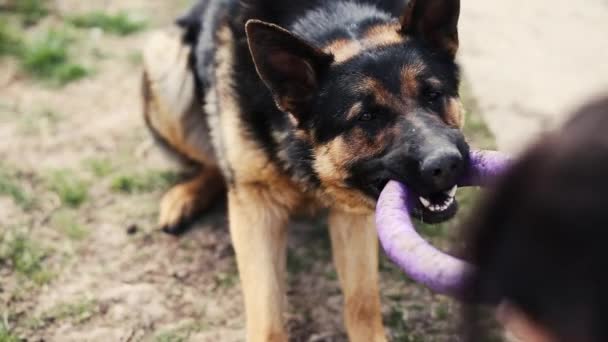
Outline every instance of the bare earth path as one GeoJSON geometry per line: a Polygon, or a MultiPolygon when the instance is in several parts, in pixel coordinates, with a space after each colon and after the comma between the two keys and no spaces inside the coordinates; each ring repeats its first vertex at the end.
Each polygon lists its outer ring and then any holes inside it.
{"type": "Polygon", "coordinates": [[[461,46],[460,57],[467,78],[470,82],[480,107],[480,111],[496,136],[499,147],[506,150],[519,150],[531,137],[563,120],[572,110],[597,94],[608,94],[608,3],[604,0],[582,0],[578,1],[558,0],[494,1],[482,0],[462,0],[462,12],[460,28],[461,46]]]}

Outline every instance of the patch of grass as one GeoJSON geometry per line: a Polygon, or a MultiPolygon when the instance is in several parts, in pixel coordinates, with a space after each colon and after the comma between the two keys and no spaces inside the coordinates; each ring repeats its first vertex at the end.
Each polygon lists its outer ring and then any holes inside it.
{"type": "Polygon", "coordinates": [[[444,303],[441,303],[435,308],[434,313],[436,319],[443,321],[447,321],[450,317],[450,309],[448,305],[444,303]]]}
{"type": "Polygon", "coordinates": [[[62,321],[65,320],[69,320],[75,323],[82,323],[90,319],[93,315],[97,309],[97,301],[90,299],[81,299],[77,301],[70,303],[62,303],[56,306],[44,315],[47,317],[51,317],[56,320],[62,321]]]}
{"type": "Polygon", "coordinates": [[[0,319],[0,342],[19,342],[22,340],[21,339],[14,335],[11,331],[8,326],[6,326],[4,321],[0,319]]]}
{"type": "Polygon", "coordinates": [[[91,13],[75,16],[68,18],[68,21],[75,26],[81,28],[100,28],[105,32],[117,35],[124,36],[138,32],[144,29],[147,25],[146,20],[135,18],[124,11],[113,15],[102,12],[91,12],[91,13]]]}
{"type": "Polygon", "coordinates": [[[235,273],[230,273],[223,272],[216,274],[214,277],[215,285],[214,290],[216,290],[222,288],[233,288],[238,282],[238,275],[235,273]]]}
{"type": "Polygon", "coordinates": [[[22,16],[24,24],[28,25],[32,25],[36,23],[43,18],[47,16],[50,12],[48,6],[49,0],[15,0],[15,11],[22,16]]]}
{"type": "Polygon", "coordinates": [[[10,26],[9,27],[8,21],[1,20],[0,23],[0,56],[6,55],[19,56],[23,51],[24,44],[23,40],[15,30],[10,26]]]}
{"type": "Polygon", "coordinates": [[[69,322],[75,325],[84,323],[91,319],[98,311],[98,303],[96,300],[85,298],[81,298],[73,302],[68,302],[60,303],[43,313],[41,315],[30,320],[27,325],[31,328],[37,329],[41,329],[55,322],[69,322]]]}
{"type": "Polygon", "coordinates": [[[49,81],[55,84],[62,85],[81,79],[90,74],[90,71],[82,65],[72,62],[69,55],[69,46],[73,41],[65,31],[49,30],[46,35],[35,40],[25,47],[22,57],[22,68],[31,75],[36,78],[49,81]]]}
{"type": "Polygon", "coordinates": [[[32,209],[35,205],[35,201],[33,197],[23,189],[14,173],[5,166],[0,163],[0,196],[7,196],[13,199],[14,202],[24,210],[28,210],[32,209]]]}
{"type": "Polygon", "coordinates": [[[196,323],[191,321],[187,321],[176,328],[166,330],[161,332],[154,337],[154,342],[182,342],[189,341],[190,336],[195,333],[207,330],[208,326],[202,323],[196,323]]]}
{"type": "Polygon", "coordinates": [[[112,182],[111,187],[114,191],[128,194],[149,192],[164,188],[171,184],[175,183],[178,177],[174,172],[168,171],[150,171],[148,172],[139,174],[121,175],[115,178],[112,182]]]}
{"type": "Polygon", "coordinates": [[[69,239],[79,241],[85,238],[89,235],[89,231],[83,226],[78,222],[78,215],[74,211],[66,210],[60,210],[53,215],[51,219],[51,225],[56,229],[64,233],[69,239]]]}
{"type": "Polygon", "coordinates": [[[22,275],[38,284],[45,284],[49,282],[53,274],[44,268],[43,263],[47,253],[37,244],[27,236],[21,233],[15,234],[5,234],[0,237],[0,264],[7,264],[15,272],[22,275]]]}
{"type": "Polygon", "coordinates": [[[110,175],[114,170],[114,166],[110,159],[97,159],[93,158],[85,161],[84,163],[86,168],[90,170],[96,178],[104,178],[110,175]]]}
{"type": "Polygon", "coordinates": [[[388,315],[384,319],[386,325],[390,330],[392,336],[392,340],[397,341],[411,342],[418,341],[410,336],[410,332],[406,322],[404,313],[402,309],[396,306],[392,306],[388,315]]]}
{"type": "Polygon", "coordinates": [[[50,189],[58,195],[64,205],[74,208],[80,207],[86,200],[88,196],[88,183],[82,179],[72,171],[68,170],[59,170],[52,173],[48,181],[50,189]]]}

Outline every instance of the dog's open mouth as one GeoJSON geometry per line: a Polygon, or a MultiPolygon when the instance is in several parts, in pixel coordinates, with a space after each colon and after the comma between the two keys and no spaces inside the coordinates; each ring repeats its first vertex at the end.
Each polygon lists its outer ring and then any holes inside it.
{"type": "Polygon", "coordinates": [[[458,187],[455,184],[451,189],[425,196],[418,196],[417,202],[415,208],[413,208],[413,214],[424,222],[431,223],[439,223],[451,219],[456,213],[458,209],[458,204],[456,199],[456,195],[458,187]]]}
{"type": "MultiPolygon", "coordinates": [[[[458,203],[456,197],[458,186],[454,185],[451,189],[425,195],[421,195],[412,190],[412,198],[417,198],[410,209],[412,216],[426,223],[434,224],[443,222],[453,218],[458,211],[458,203]]],[[[372,184],[370,188],[373,193],[379,195],[383,188],[384,189],[388,182],[386,179],[379,179],[378,181],[372,184]]]]}

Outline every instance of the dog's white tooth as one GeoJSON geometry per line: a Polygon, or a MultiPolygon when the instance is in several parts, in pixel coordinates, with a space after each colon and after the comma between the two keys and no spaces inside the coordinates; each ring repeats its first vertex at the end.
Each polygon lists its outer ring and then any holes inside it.
{"type": "Polygon", "coordinates": [[[457,192],[458,188],[458,187],[456,184],[448,193],[449,197],[453,198],[453,196],[454,198],[457,192]]]}
{"type": "Polygon", "coordinates": [[[421,203],[422,203],[424,207],[429,208],[431,206],[431,202],[428,200],[422,197],[419,198],[419,199],[421,203]]]}

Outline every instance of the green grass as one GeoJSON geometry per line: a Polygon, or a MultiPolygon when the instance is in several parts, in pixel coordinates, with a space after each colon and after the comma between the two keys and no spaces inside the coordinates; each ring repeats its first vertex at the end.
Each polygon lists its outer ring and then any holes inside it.
{"type": "Polygon", "coordinates": [[[27,25],[31,25],[35,24],[50,13],[48,6],[50,0],[16,0],[14,9],[16,13],[20,14],[22,17],[23,23],[27,25]]]}
{"type": "Polygon", "coordinates": [[[202,323],[198,323],[190,321],[186,321],[186,322],[177,327],[173,329],[168,329],[157,334],[154,338],[154,342],[184,342],[189,341],[192,334],[195,333],[207,330],[208,326],[202,323]]]}
{"type": "Polygon", "coordinates": [[[69,210],[60,210],[53,214],[51,221],[51,226],[56,229],[60,231],[70,239],[72,240],[79,241],[85,239],[89,235],[89,231],[83,226],[78,222],[78,215],[76,212],[69,210]]]}
{"type": "Polygon", "coordinates": [[[47,253],[36,243],[23,233],[17,233],[15,234],[3,234],[0,238],[0,264],[7,264],[15,272],[38,284],[46,284],[52,279],[52,273],[45,269],[43,263],[47,253]]]}
{"type": "Polygon", "coordinates": [[[42,329],[50,324],[58,322],[69,322],[73,325],[83,324],[89,320],[97,314],[99,306],[96,300],[85,298],[80,298],[73,302],[64,302],[56,305],[39,316],[31,319],[27,323],[28,327],[39,330],[42,329]]]}
{"type": "Polygon", "coordinates": [[[80,207],[88,198],[88,183],[82,179],[72,171],[68,170],[60,170],[52,172],[48,181],[50,189],[56,193],[60,198],[63,205],[74,208],[80,207]]]}
{"type": "Polygon", "coordinates": [[[9,27],[8,21],[0,20],[0,56],[9,55],[14,56],[18,56],[22,53],[24,45],[23,40],[19,33],[10,26],[9,27]]]}
{"type": "Polygon", "coordinates": [[[73,41],[65,31],[50,30],[43,36],[26,45],[21,58],[23,70],[35,78],[49,81],[54,84],[63,85],[83,78],[91,73],[85,66],[72,62],[69,52],[69,47],[73,41]]]}
{"type": "Polygon", "coordinates": [[[91,12],[91,13],[75,16],[68,18],[68,21],[75,26],[81,28],[100,28],[105,32],[117,35],[124,36],[138,32],[146,28],[147,24],[145,20],[137,19],[125,12],[121,12],[113,15],[102,12],[91,12]]]}
{"type": "Polygon", "coordinates": [[[94,300],[82,298],[75,302],[65,303],[61,303],[45,313],[45,317],[53,318],[53,320],[64,321],[69,320],[75,323],[83,323],[91,318],[97,309],[97,302],[94,300]]]}
{"type": "Polygon", "coordinates": [[[410,335],[410,330],[407,324],[405,318],[404,309],[396,306],[393,306],[388,314],[384,319],[386,326],[390,328],[390,333],[393,341],[400,341],[407,342],[422,341],[410,335]]]}
{"type": "Polygon", "coordinates": [[[22,340],[21,339],[14,335],[1,319],[0,320],[0,342],[19,342],[22,340]]]}
{"type": "Polygon", "coordinates": [[[145,173],[136,174],[120,175],[113,179],[111,186],[113,191],[129,194],[149,192],[165,188],[169,185],[175,183],[178,177],[174,172],[166,171],[149,171],[145,173]]]}
{"type": "Polygon", "coordinates": [[[110,159],[98,159],[92,158],[84,161],[85,167],[91,172],[92,172],[95,177],[100,178],[104,178],[108,176],[114,172],[114,165],[110,159]]]}
{"type": "Polygon", "coordinates": [[[214,281],[215,283],[214,290],[217,290],[222,288],[225,289],[233,288],[238,282],[238,275],[235,269],[235,272],[228,273],[224,272],[219,273],[214,276],[214,281]]]}
{"type": "Polygon", "coordinates": [[[0,163],[0,196],[7,196],[13,199],[15,203],[24,210],[28,210],[32,209],[35,205],[35,201],[31,194],[25,191],[21,185],[19,184],[19,180],[12,170],[5,166],[0,163]]]}

